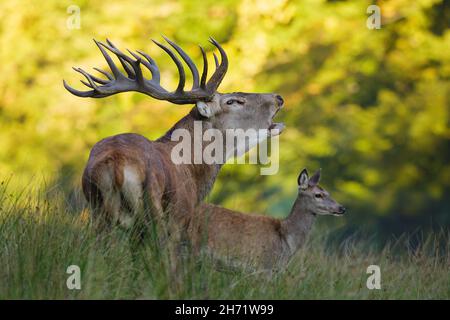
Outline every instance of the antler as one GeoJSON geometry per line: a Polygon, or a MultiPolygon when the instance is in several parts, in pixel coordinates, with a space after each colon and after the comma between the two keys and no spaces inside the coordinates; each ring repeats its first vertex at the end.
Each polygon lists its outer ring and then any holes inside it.
{"type": "Polygon", "coordinates": [[[188,55],[176,44],[165,37],[163,38],[172,46],[189,68],[193,77],[193,85],[190,91],[184,91],[186,79],[184,68],[182,62],[170,48],[153,40],[152,41],[167,53],[176,64],[179,74],[179,80],[178,85],[175,91],[169,92],[160,85],[160,72],[154,60],[146,53],[139,51],[136,53],[128,50],[132,57],[127,55],[121,51],[111,42],[107,39],[105,44],[94,40],[107,62],[112,74],[96,68],[93,68],[108,78],[103,79],[90,74],[80,68],[72,68],[76,71],[82,74],[88,82],[81,80],[81,82],[92,90],[86,91],[80,91],[71,87],[63,80],[64,87],[73,94],[80,97],[87,97],[100,98],[127,91],[135,91],[143,93],[160,100],[166,100],[176,104],[188,104],[195,103],[200,100],[207,101],[211,100],[213,95],[222,81],[228,69],[228,59],[226,53],[217,41],[210,37],[209,40],[219,50],[221,57],[221,62],[219,66],[215,53],[214,55],[216,66],[216,70],[207,82],[208,62],[204,49],[200,46],[203,60],[203,70],[200,80],[197,67],[188,55]],[[119,70],[108,53],[105,49],[116,55],[126,73],[126,75],[119,70]],[[143,75],[141,67],[142,65],[146,67],[152,75],[151,79],[146,79],[143,75]]]}

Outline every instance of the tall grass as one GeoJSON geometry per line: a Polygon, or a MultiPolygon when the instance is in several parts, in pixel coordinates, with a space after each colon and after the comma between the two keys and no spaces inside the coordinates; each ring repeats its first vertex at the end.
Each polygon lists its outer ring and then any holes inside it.
{"type": "Polygon", "coordinates": [[[311,240],[294,258],[285,272],[281,272],[271,277],[264,274],[217,270],[207,256],[196,260],[191,256],[181,257],[181,273],[174,278],[170,273],[169,262],[163,249],[159,253],[151,239],[138,246],[133,245],[124,231],[115,229],[103,234],[97,234],[89,222],[86,211],[72,206],[65,201],[67,196],[36,192],[10,193],[4,183],[0,189],[0,299],[181,299],[423,299],[450,298],[450,246],[448,234],[431,235],[423,241],[421,245],[413,249],[403,245],[406,239],[401,239],[379,250],[367,243],[350,239],[332,247],[326,245],[327,236],[313,230],[311,240]],[[369,290],[366,286],[366,268],[373,263],[381,268],[381,290],[369,290]],[[65,284],[69,275],[65,272],[69,265],[78,265],[81,270],[81,290],[69,290],[65,284]]]}

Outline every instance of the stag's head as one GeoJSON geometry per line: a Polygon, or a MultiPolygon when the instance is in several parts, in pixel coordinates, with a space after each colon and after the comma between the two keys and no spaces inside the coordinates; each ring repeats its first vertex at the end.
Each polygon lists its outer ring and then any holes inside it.
{"type": "Polygon", "coordinates": [[[160,85],[160,72],[154,60],[146,53],[139,51],[133,52],[128,50],[130,56],[124,53],[108,40],[104,43],[94,40],[109,65],[111,73],[95,68],[93,68],[102,74],[107,78],[101,78],[90,74],[79,68],[73,68],[85,77],[87,81],[80,81],[90,89],[86,91],[80,91],[71,87],[64,81],[65,88],[74,95],[84,97],[100,98],[127,91],[137,91],[148,95],[156,99],[169,101],[175,104],[195,104],[197,109],[203,120],[210,123],[212,127],[222,131],[228,129],[270,129],[269,133],[278,134],[284,129],[284,124],[274,123],[272,119],[283,105],[282,96],[275,94],[241,93],[219,93],[217,90],[228,69],[228,58],[223,48],[214,39],[210,38],[210,42],[219,50],[221,58],[220,64],[215,53],[214,58],[216,69],[212,76],[207,81],[208,67],[208,60],[204,49],[200,47],[203,59],[203,69],[201,75],[191,58],[175,43],[166,38],[165,39],[173,49],[155,41],[152,41],[167,53],[176,64],[179,74],[179,80],[177,88],[171,93],[160,85]],[[191,90],[185,91],[186,75],[180,56],[192,73],[193,84],[191,90]],[[120,62],[126,74],[119,70],[113,61],[108,51],[114,54],[120,62]],[[151,79],[144,78],[142,65],[151,72],[151,79]]]}
{"type": "Polygon", "coordinates": [[[306,169],[303,169],[298,178],[298,187],[299,191],[298,196],[305,206],[308,211],[318,215],[329,215],[342,216],[346,211],[345,207],[334,200],[329,193],[318,184],[321,176],[321,170],[319,169],[313,176],[309,177],[306,169]]]}

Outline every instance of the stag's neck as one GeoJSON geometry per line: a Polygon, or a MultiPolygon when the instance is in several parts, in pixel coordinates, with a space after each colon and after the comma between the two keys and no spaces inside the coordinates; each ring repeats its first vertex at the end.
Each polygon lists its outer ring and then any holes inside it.
{"type": "Polygon", "coordinates": [[[188,130],[191,134],[193,137],[194,129],[194,125],[195,121],[201,121],[205,122],[203,117],[200,114],[197,109],[197,108],[194,107],[188,114],[175,123],[172,128],[168,130],[165,134],[155,141],[159,142],[171,144],[175,143],[171,140],[173,132],[177,129],[184,129],[188,130]]]}
{"type": "Polygon", "coordinates": [[[302,196],[299,196],[296,200],[291,210],[290,214],[287,218],[282,221],[282,231],[285,238],[290,248],[291,254],[294,254],[306,241],[312,227],[315,221],[315,215],[307,209],[305,203],[302,199],[302,196]]]}
{"type": "Polygon", "coordinates": [[[201,138],[206,130],[212,128],[210,122],[200,115],[200,114],[195,106],[186,116],[181,119],[164,135],[156,141],[168,145],[170,150],[175,146],[181,142],[179,141],[172,141],[172,136],[175,130],[180,129],[186,129],[189,133],[191,138],[191,160],[189,164],[180,164],[180,166],[185,166],[189,171],[197,186],[198,201],[202,201],[206,195],[210,192],[221,167],[224,164],[207,164],[202,161],[202,163],[194,164],[194,145],[200,143],[202,147],[200,150],[203,150],[210,142],[206,142],[201,138]],[[195,122],[201,123],[201,135],[200,139],[194,140],[195,122]]]}

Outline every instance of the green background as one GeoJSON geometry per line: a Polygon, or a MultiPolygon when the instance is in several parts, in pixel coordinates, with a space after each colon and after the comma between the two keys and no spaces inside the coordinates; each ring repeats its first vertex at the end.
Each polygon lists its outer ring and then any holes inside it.
{"type": "Polygon", "coordinates": [[[288,126],[280,138],[280,171],[274,176],[260,176],[260,167],[253,165],[226,165],[221,172],[208,201],[246,212],[258,212],[279,217],[287,215],[296,193],[296,178],[303,166],[312,171],[322,167],[322,185],[348,209],[344,219],[321,219],[339,233],[347,234],[356,230],[362,234],[383,236],[431,229],[448,229],[450,222],[450,136],[449,119],[450,31],[450,1],[378,1],[382,15],[382,29],[372,31],[366,27],[368,1],[191,1],[57,1],[43,0],[34,2],[11,0],[0,3],[0,64],[0,180],[8,180],[15,190],[43,182],[51,188],[60,187],[66,191],[68,202],[80,201],[80,178],[90,147],[103,137],[125,132],[138,132],[152,139],[158,138],[192,108],[158,101],[137,93],[126,93],[99,100],[78,98],[69,94],[62,86],[62,78],[79,89],[77,82],[80,77],[71,67],[107,67],[92,39],[103,40],[107,37],[120,48],[140,49],[152,54],[161,68],[163,85],[174,89],[178,80],[174,63],[149,39],[162,40],[161,33],[174,39],[200,64],[201,58],[197,43],[213,49],[206,39],[211,35],[223,45],[229,56],[230,66],[220,91],[277,92],[285,98],[285,107],[276,118],[288,126]],[[80,29],[70,29],[65,25],[72,15],[66,11],[69,5],[79,5],[81,21],[80,29]]]}

